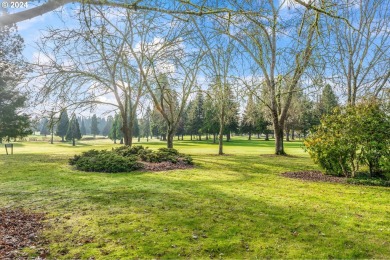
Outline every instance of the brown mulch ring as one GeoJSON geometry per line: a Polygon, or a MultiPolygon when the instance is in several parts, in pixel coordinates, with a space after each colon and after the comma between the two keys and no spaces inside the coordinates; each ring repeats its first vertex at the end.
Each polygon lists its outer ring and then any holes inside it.
{"type": "Polygon", "coordinates": [[[320,171],[301,171],[299,172],[288,172],[282,173],[282,176],[290,178],[299,179],[307,181],[322,182],[345,183],[346,183],[348,179],[344,177],[340,177],[325,175],[320,171]]]}
{"type": "Polygon", "coordinates": [[[142,163],[144,166],[143,170],[146,171],[162,171],[180,169],[187,169],[195,167],[192,165],[187,164],[181,161],[176,162],[178,163],[167,162],[155,163],[146,162],[142,162],[142,163]]]}
{"type": "Polygon", "coordinates": [[[43,226],[42,222],[45,214],[28,212],[20,209],[4,209],[0,208],[0,259],[21,259],[28,258],[19,251],[23,248],[29,247],[35,250],[41,258],[45,258],[48,253],[45,249],[37,249],[41,245],[38,236],[39,231],[42,230],[43,226]]]}

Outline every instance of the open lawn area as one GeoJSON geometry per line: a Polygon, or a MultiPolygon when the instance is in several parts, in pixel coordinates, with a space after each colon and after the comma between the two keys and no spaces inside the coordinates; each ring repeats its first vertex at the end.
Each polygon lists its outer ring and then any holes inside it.
{"type": "MultiPolygon", "coordinates": [[[[2,145],[0,159],[0,208],[22,208],[29,211],[46,213],[45,228],[40,236],[47,242],[43,247],[51,249],[49,258],[62,259],[87,259],[93,257],[97,259],[144,258],[344,258],[390,258],[390,188],[302,181],[283,177],[281,173],[288,171],[318,170],[298,141],[285,143],[286,152],[292,156],[274,156],[274,141],[249,141],[234,136],[232,141],[225,144],[225,156],[217,156],[218,145],[201,141],[175,141],[175,149],[193,156],[195,165],[193,169],[153,172],[139,172],[115,174],[97,173],[86,173],[73,170],[67,160],[74,155],[90,149],[110,149],[115,146],[109,140],[81,141],[76,148],[67,143],[24,142],[15,144],[14,155],[6,155],[2,145]]],[[[153,141],[139,143],[151,148],[164,147],[165,142],[153,141]]],[[[37,248],[27,248],[23,250],[31,256],[36,255],[37,248]]]]}

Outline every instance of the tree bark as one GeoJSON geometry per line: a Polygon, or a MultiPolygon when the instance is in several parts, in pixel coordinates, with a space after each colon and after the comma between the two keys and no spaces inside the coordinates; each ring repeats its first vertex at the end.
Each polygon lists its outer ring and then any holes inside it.
{"type": "Polygon", "coordinates": [[[219,151],[218,153],[219,155],[223,155],[223,137],[224,125],[222,124],[220,124],[219,139],[219,151]]]}
{"type": "Polygon", "coordinates": [[[286,129],[286,141],[290,141],[290,129],[286,129]]]}
{"type": "Polygon", "coordinates": [[[274,125],[275,145],[275,154],[280,155],[284,155],[286,154],[284,150],[283,140],[284,136],[283,130],[283,126],[278,123],[277,123],[275,124],[274,125]]]}
{"type": "Polygon", "coordinates": [[[251,140],[251,135],[252,135],[250,131],[248,135],[248,140],[251,140]]]}
{"type": "Polygon", "coordinates": [[[173,141],[175,133],[176,132],[172,129],[168,129],[168,131],[166,135],[167,137],[167,148],[173,148],[173,141]]]}
{"type": "Polygon", "coordinates": [[[227,136],[227,141],[228,143],[231,139],[231,135],[230,131],[228,131],[227,136]]]}

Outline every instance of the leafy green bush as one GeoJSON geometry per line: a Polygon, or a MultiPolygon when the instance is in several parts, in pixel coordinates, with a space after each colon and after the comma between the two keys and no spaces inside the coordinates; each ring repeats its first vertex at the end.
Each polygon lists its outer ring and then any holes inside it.
{"type": "Polygon", "coordinates": [[[137,155],[142,151],[146,149],[141,145],[142,146],[133,146],[131,147],[127,146],[123,146],[113,149],[113,153],[114,152],[119,155],[126,157],[134,155],[137,155]]]}
{"type": "Polygon", "coordinates": [[[138,146],[128,147],[124,146],[122,147],[116,148],[111,151],[105,151],[91,150],[84,152],[80,155],[76,155],[68,161],[70,165],[75,165],[77,169],[85,171],[104,172],[127,172],[139,169],[143,167],[142,163],[139,160],[153,163],[166,162],[176,163],[180,161],[186,164],[193,164],[192,157],[188,155],[181,154],[175,149],[169,148],[160,148],[156,152],[142,146],[138,146]]]}
{"type": "Polygon", "coordinates": [[[188,155],[180,154],[176,149],[170,148],[160,148],[156,151],[148,150],[150,149],[146,148],[144,149],[139,151],[138,155],[142,161],[150,162],[154,163],[165,162],[169,162],[176,163],[180,161],[181,161],[187,164],[193,164],[192,159],[192,157],[188,155]]]}
{"type": "Polygon", "coordinates": [[[308,152],[315,162],[325,169],[327,174],[338,175],[343,175],[347,177],[354,177],[360,166],[365,165],[369,167],[370,176],[379,176],[389,171],[388,160],[390,153],[390,137],[389,133],[390,125],[390,121],[389,116],[383,111],[378,103],[372,101],[352,106],[336,109],[333,114],[325,116],[321,119],[321,125],[317,126],[309,138],[305,139],[304,143],[308,152]]]}
{"type": "Polygon", "coordinates": [[[119,172],[127,172],[136,170],[142,168],[142,164],[137,161],[137,156],[132,156],[124,157],[115,153],[108,151],[103,151],[89,150],[91,151],[84,152],[80,155],[76,155],[68,162],[72,165],[75,165],[77,169],[84,171],[93,172],[110,172],[114,173],[119,172]]]}

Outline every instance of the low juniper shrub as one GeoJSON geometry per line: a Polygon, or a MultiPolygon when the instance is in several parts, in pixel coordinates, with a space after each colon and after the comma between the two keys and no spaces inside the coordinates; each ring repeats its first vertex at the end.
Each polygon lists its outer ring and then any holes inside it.
{"type": "Polygon", "coordinates": [[[143,165],[141,161],[154,163],[167,162],[176,163],[180,162],[191,165],[193,164],[193,160],[191,156],[179,153],[176,149],[170,148],[161,148],[156,151],[151,150],[146,147],[139,146],[128,147],[125,146],[117,148],[108,151],[104,150],[100,151],[94,149],[84,152],[80,155],[75,155],[73,158],[69,159],[69,164],[75,166],[79,170],[91,172],[128,172],[143,168],[143,165]]]}

